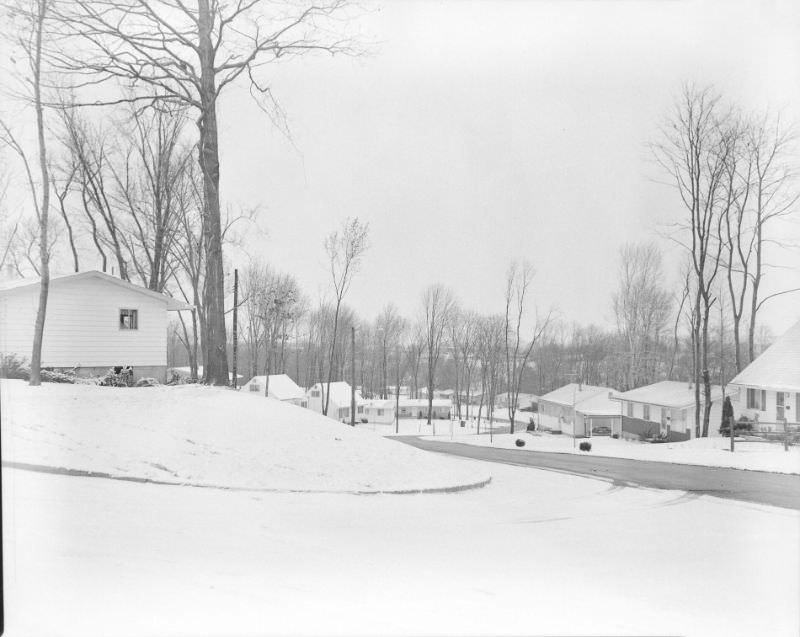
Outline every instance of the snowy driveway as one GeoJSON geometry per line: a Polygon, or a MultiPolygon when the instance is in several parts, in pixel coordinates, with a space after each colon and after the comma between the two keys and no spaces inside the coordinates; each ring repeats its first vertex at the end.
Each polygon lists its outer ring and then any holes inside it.
{"type": "Polygon", "coordinates": [[[652,462],[600,456],[541,452],[475,446],[466,444],[425,440],[417,436],[397,436],[392,438],[421,449],[488,461],[561,471],[573,474],[610,480],[615,484],[644,486],[650,488],[677,490],[800,510],[800,475],[774,473],[661,462],[652,462]]]}

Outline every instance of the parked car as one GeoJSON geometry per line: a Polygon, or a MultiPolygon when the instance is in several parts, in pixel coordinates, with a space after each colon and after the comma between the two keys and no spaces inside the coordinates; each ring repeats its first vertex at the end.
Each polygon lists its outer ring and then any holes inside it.
{"type": "Polygon", "coordinates": [[[612,432],[611,428],[607,426],[597,426],[592,428],[592,435],[601,436],[611,436],[612,432]]]}

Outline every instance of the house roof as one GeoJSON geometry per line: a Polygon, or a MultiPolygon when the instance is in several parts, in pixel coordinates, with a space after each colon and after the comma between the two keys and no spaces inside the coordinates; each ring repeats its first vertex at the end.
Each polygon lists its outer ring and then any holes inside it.
{"type": "Polygon", "coordinates": [[[382,400],[372,400],[367,403],[367,407],[371,408],[380,409],[391,409],[395,407],[395,399],[384,399],[382,400]]]}
{"type": "MultiPolygon", "coordinates": [[[[661,381],[656,383],[638,388],[616,395],[613,399],[673,408],[682,408],[695,404],[695,387],[684,381],[661,381]]],[[[717,385],[712,385],[712,401],[722,399],[722,388],[717,385]]],[[[701,401],[703,393],[701,387],[701,401]]]]}
{"type": "MultiPolygon", "coordinates": [[[[168,310],[192,310],[193,306],[163,294],[129,282],[96,270],[91,270],[83,272],[52,276],[50,280],[50,285],[59,285],[64,282],[80,281],[90,279],[99,279],[133,291],[165,302],[168,310]]],[[[32,286],[38,286],[41,278],[22,278],[0,282],[0,294],[32,286]]]]}
{"type": "Polygon", "coordinates": [[[579,405],[583,401],[587,399],[601,394],[608,395],[608,393],[613,391],[611,388],[574,383],[570,383],[539,397],[539,402],[548,402],[570,407],[579,405]]]}
{"type": "MultiPolygon", "coordinates": [[[[305,397],[305,391],[300,387],[286,374],[269,375],[269,396],[278,400],[288,400],[301,399],[305,397]]],[[[266,375],[252,377],[248,383],[256,382],[260,385],[264,385],[266,381],[266,375]]]]}
{"type": "Polygon", "coordinates": [[[781,391],[800,392],[800,320],[780,337],[757,358],[741,371],[729,384],[748,386],[781,391]]]}
{"type": "MultiPolygon", "coordinates": [[[[601,393],[584,400],[576,407],[576,411],[585,415],[594,416],[620,416],[620,404],[618,400],[614,400],[610,398],[608,393],[601,393]]],[[[612,395],[616,395],[616,392],[612,392],[612,395]]]]}
{"type": "MultiPolygon", "coordinates": [[[[330,383],[330,400],[343,407],[350,405],[351,397],[351,387],[348,382],[340,381],[330,383]]],[[[355,392],[356,404],[361,405],[366,404],[366,402],[358,391],[355,392]]],[[[316,383],[313,388],[318,388],[322,384],[322,391],[327,393],[328,389],[327,383],[316,383]]]]}

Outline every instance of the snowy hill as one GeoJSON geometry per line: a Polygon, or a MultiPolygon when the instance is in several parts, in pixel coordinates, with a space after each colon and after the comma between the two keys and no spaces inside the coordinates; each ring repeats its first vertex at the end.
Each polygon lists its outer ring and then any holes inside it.
{"type": "Polygon", "coordinates": [[[255,489],[330,491],[395,491],[451,488],[485,481],[491,476],[475,464],[433,455],[336,422],[308,410],[257,395],[195,385],[171,387],[117,389],[85,385],[45,384],[35,389],[22,381],[0,380],[2,406],[2,458],[4,463],[28,464],[182,484],[255,489]]]}

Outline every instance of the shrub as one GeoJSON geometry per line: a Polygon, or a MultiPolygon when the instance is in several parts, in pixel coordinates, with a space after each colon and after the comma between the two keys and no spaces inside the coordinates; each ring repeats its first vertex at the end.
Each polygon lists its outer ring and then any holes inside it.
{"type": "Polygon", "coordinates": [[[0,356],[0,378],[16,379],[29,380],[30,376],[30,371],[27,365],[26,359],[19,357],[14,354],[0,356]]]}
{"type": "Polygon", "coordinates": [[[99,385],[107,387],[130,387],[133,383],[133,370],[129,368],[115,367],[117,368],[112,367],[108,371],[100,380],[99,385]]]}
{"type": "MultiPolygon", "coordinates": [[[[752,431],[753,427],[753,422],[747,416],[743,415],[736,421],[734,434],[741,432],[752,431]]],[[[722,422],[718,431],[724,437],[730,437],[730,426],[728,422],[722,422]]]]}
{"type": "Polygon", "coordinates": [[[525,441],[521,439],[517,438],[519,439],[516,439],[515,443],[517,447],[524,447],[525,445],[525,441]]]}
{"type": "Polygon", "coordinates": [[[580,451],[585,451],[587,452],[591,451],[591,447],[592,447],[591,443],[587,441],[582,441],[579,446],[580,451]]]}
{"type": "Polygon", "coordinates": [[[142,378],[135,382],[135,387],[153,387],[161,385],[156,379],[147,377],[149,378],[142,378]]]}
{"type": "Polygon", "coordinates": [[[75,383],[76,377],[74,373],[66,373],[52,370],[42,369],[40,372],[40,378],[42,382],[74,384],[75,383]]]}
{"type": "Polygon", "coordinates": [[[615,439],[619,439],[619,434],[615,433],[613,435],[612,433],[612,438],[615,439]]]}

